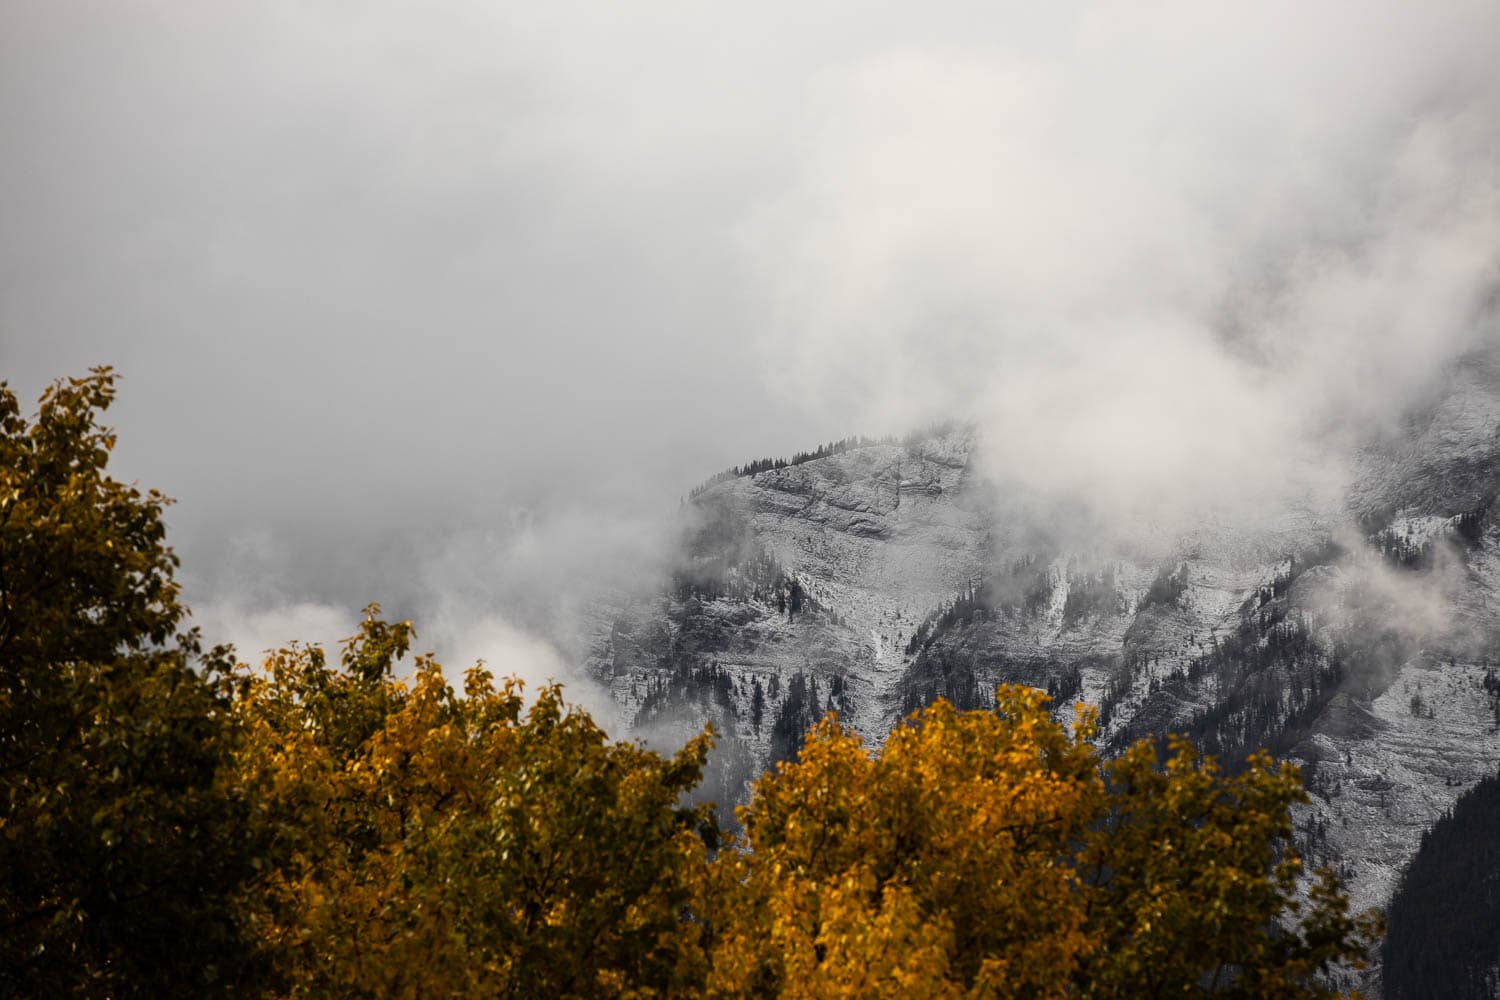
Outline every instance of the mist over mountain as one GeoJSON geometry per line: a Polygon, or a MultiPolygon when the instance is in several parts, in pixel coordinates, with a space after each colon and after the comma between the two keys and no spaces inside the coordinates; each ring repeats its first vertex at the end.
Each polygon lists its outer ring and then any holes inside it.
{"type": "Polygon", "coordinates": [[[666,3],[545,5],[224,3],[209,8],[8,0],[0,15],[0,375],[28,399],[48,380],[108,362],[122,371],[117,472],[176,497],[170,524],[195,622],[248,657],[293,639],[334,644],[375,599],[456,670],[479,658],[534,685],[555,678],[615,732],[671,743],[711,719],[726,733],[710,792],[728,802],[829,706],[875,742],[905,711],[938,697],[980,706],[997,680],[1017,680],[1099,706],[1105,746],[1181,729],[1228,758],[1261,744],[1303,764],[1316,801],[1301,821],[1312,856],[1345,867],[1359,903],[1383,903],[1424,830],[1497,761],[1493,714],[1496,453],[1500,416],[1500,16],[1488,0],[1330,6],[1272,3],[765,3],[737,10],[666,3]]]}
{"type": "Polygon", "coordinates": [[[1127,525],[1188,523],[1204,505],[1237,516],[1298,498],[1337,503],[1349,482],[1352,448],[1400,419],[1494,323],[1499,96],[1493,5],[1475,1],[1308,11],[1304,5],[946,4],[923,8],[768,3],[738,14],[653,3],[626,13],[592,5],[372,7],[230,3],[203,12],[17,1],[0,6],[0,118],[12,152],[0,165],[0,355],[6,377],[28,396],[48,379],[108,361],[123,371],[120,468],[178,498],[172,524],[198,614],[256,649],[280,615],[297,634],[380,597],[402,614],[486,620],[538,632],[535,608],[639,565],[678,496],[710,470],[857,434],[898,434],[943,418],[975,423],[989,468],[1054,503],[1127,525]]]}
{"type": "Polygon", "coordinates": [[[1442,383],[1396,425],[1351,452],[1346,493],[1337,504],[1296,497],[1259,507],[1201,508],[1197,520],[1109,518],[1095,504],[1060,505],[991,467],[981,430],[967,423],[940,424],[902,439],[850,439],[785,459],[750,462],[703,484],[682,510],[676,563],[657,591],[623,589],[598,605],[591,630],[590,673],[611,692],[630,733],[654,743],[677,743],[709,721],[722,735],[705,795],[721,802],[743,800],[745,784],[778,760],[794,758],[806,727],[831,710],[874,745],[905,715],[943,697],[963,709],[988,707],[999,682],[1047,689],[1065,718],[1079,701],[1098,709],[1103,748],[1118,752],[1139,738],[1184,733],[1231,769],[1261,747],[1302,766],[1312,803],[1298,815],[1298,840],[1311,865],[1331,865],[1345,877],[1357,907],[1384,906],[1426,831],[1464,792],[1500,768],[1500,527],[1495,510],[1500,479],[1500,341],[1466,354],[1440,374],[1442,383]]]}

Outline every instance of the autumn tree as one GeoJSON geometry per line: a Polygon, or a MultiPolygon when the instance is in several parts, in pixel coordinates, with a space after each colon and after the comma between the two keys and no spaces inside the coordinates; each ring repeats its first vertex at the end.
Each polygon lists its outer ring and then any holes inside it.
{"type": "Polygon", "coordinates": [[[246,893],[244,905],[278,972],[277,991],[285,996],[493,996],[604,997],[685,995],[704,975],[700,928],[682,916],[716,833],[711,807],[682,805],[684,795],[698,784],[710,742],[706,733],[669,758],[608,737],[585,713],[566,706],[557,687],[543,687],[526,707],[517,681],[498,684],[482,667],[468,671],[462,693],[455,692],[431,657],[417,657],[411,677],[400,680],[392,669],[412,641],[410,623],[384,623],[372,606],[358,634],[345,644],[339,667],[329,667],[316,647],[278,651],[258,670],[243,668],[224,679],[244,728],[238,782],[257,807],[257,822],[276,832],[265,859],[268,877],[246,893]]]}
{"type": "Polygon", "coordinates": [[[87,377],[57,382],[45,390],[34,418],[24,417],[14,392],[0,383],[0,993],[9,996],[171,996],[226,992],[253,981],[253,957],[243,944],[229,899],[251,870],[238,806],[218,782],[229,751],[223,705],[202,678],[197,636],[181,630],[185,613],[173,574],[178,561],[165,543],[165,497],[118,482],[104,471],[116,437],[97,420],[114,396],[114,375],[99,368],[87,377]]]}
{"type": "Polygon", "coordinates": [[[1258,754],[1232,779],[1179,742],[1163,768],[1147,742],[1107,764],[1095,755],[1091,712],[1070,732],[1052,720],[1040,692],[1002,686],[995,711],[960,712],[938,701],[893,732],[880,752],[871,754],[830,716],[809,736],[798,759],[759,779],[742,814],[747,850],[722,855],[709,879],[702,910],[712,930],[708,995],[728,997],[1129,997],[1215,993],[1249,997],[1317,997],[1334,995],[1319,976],[1345,962],[1358,963],[1375,926],[1371,918],[1352,918],[1331,876],[1321,876],[1307,904],[1298,901],[1289,807],[1304,796],[1295,769],[1258,754]]]}

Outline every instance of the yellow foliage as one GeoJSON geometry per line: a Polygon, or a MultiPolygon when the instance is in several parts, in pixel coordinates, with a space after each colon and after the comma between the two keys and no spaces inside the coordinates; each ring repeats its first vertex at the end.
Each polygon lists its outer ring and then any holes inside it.
{"type": "Polygon", "coordinates": [[[710,807],[687,805],[712,744],[708,730],[668,757],[608,737],[550,686],[526,703],[518,682],[473,669],[458,694],[428,656],[402,681],[392,671],[414,640],[411,622],[385,623],[374,606],[333,667],[318,647],[289,647],[251,670],[186,633],[163,523],[166,498],[120,484],[103,473],[115,437],[95,419],[114,396],[111,372],[53,385],[30,421],[0,382],[0,840],[0,992],[8,996],[565,997],[1114,998],[1211,993],[1245,997],[1329,997],[1321,973],[1359,960],[1377,922],[1351,916],[1336,880],[1325,872],[1302,901],[1288,808],[1304,797],[1296,770],[1258,754],[1233,776],[1174,740],[1164,765],[1149,742],[1101,762],[1088,708],[1070,731],[1055,722],[1038,691],[1000,687],[995,711],[960,712],[941,701],[905,720],[873,754],[831,714],[811,732],[798,758],[755,782],[739,843],[722,838],[710,807]]]}
{"type": "Polygon", "coordinates": [[[1092,748],[1093,714],[1083,705],[1072,733],[1053,721],[1037,691],[1002,686],[995,711],[960,713],[941,701],[908,719],[873,756],[830,715],[809,737],[799,760],[761,778],[741,815],[747,838],[744,851],[722,854],[706,882],[701,907],[712,929],[707,996],[1123,997],[1208,992],[1247,996],[1331,997],[1314,974],[1359,958],[1375,923],[1348,917],[1345,901],[1327,876],[1299,925],[1294,883],[1299,861],[1288,846],[1288,807],[1303,795],[1296,771],[1257,755],[1241,775],[1227,779],[1178,740],[1164,769],[1147,742],[1104,764],[1092,748]]]}
{"type": "Polygon", "coordinates": [[[1095,754],[1093,713],[1082,705],[1071,731],[1054,722],[1039,691],[1000,687],[995,711],[960,712],[941,701],[908,719],[872,754],[830,714],[809,736],[798,759],[759,779],[741,816],[746,839],[720,846],[708,809],[678,806],[700,775],[711,735],[706,732],[670,759],[607,738],[584,714],[566,707],[557,688],[544,688],[526,709],[517,683],[472,670],[459,697],[433,661],[419,656],[410,682],[394,680],[388,666],[410,643],[410,626],[380,623],[373,606],[360,635],[345,648],[342,670],[326,669],[315,650],[284,650],[257,672],[230,680],[244,733],[237,759],[242,790],[270,832],[267,876],[243,902],[279,972],[283,995],[892,998],[1120,997],[1206,992],[1245,996],[1330,997],[1317,974],[1358,958],[1374,923],[1348,917],[1345,899],[1327,876],[1302,914],[1287,808],[1303,795],[1296,772],[1259,754],[1232,778],[1176,740],[1164,767],[1148,742],[1107,763],[1095,754]]]}
{"type": "Polygon", "coordinates": [[[458,697],[431,658],[419,657],[409,683],[391,677],[390,664],[410,644],[410,625],[386,626],[372,607],[360,634],[346,645],[341,671],[326,669],[313,649],[278,652],[261,670],[229,679],[244,733],[238,756],[240,785],[271,832],[267,850],[276,863],[244,903],[277,967],[284,996],[670,996],[701,976],[697,926],[683,920],[692,876],[705,865],[697,829],[711,826],[706,809],[678,807],[679,798],[696,784],[708,746],[707,733],[670,758],[610,740],[585,714],[566,708],[556,687],[543,688],[527,709],[514,679],[499,685],[482,669],[471,670],[458,697]]]}

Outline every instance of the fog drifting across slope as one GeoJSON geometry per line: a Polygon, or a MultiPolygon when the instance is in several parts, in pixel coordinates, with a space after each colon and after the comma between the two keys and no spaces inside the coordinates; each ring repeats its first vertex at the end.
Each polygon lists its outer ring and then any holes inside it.
{"type": "Polygon", "coordinates": [[[240,658],[254,663],[264,651],[295,641],[320,644],[331,653],[356,627],[363,601],[380,600],[386,618],[414,620],[417,630],[416,651],[434,651],[453,683],[480,659],[494,674],[519,676],[533,692],[541,684],[564,683],[569,700],[585,706],[600,724],[618,725],[613,701],[576,668],[585,654],[577,641],[591,602],[602,595],[639,590],[647,593],[659,586],[675,543],[670,516],[629,517],[585,509],[558,508],[537,517],[518,510],[492,524],[464,527],[448,525],[391,537],[381,550],[358,554],[329,576],[322,590],[296,585],[316,575],[297,555],[279,550],[268,536],[239,544],[231,560],[235,576],[205,581],[188,572],[188,591],[209,597],[194,603],[194,619],[210,637],[227,637],[236,643],[240,658]]]}
{"type": "Polygon", "coordinates": [[[1117,526],[1145,513],[1168,529],[1207,506],[1241,512],[1294,499],[1316,508],[1341,491],[1350,443],[1391,420],[1464,348],[1494,334],[1500,215],[1500,18],[1491,2],[1302,4],[767,3],[738,9],[670,3],[540,5],[227,3],[205,7],[12,1],[0,8],[0,216],[0,372],[24,392],[100,361],[122,368],[120,472],[179,497],[171,522],[199,614],[253,650],[278,628],[316,632],[378,598],[446,648],[509,648],[509,668],[540,680],[573,657],[534,646],[590,587],[648,582],[677,497],[719,467],[856,433],[881,434],[956,415],[980,422],[991,471],[1117,526]]]}

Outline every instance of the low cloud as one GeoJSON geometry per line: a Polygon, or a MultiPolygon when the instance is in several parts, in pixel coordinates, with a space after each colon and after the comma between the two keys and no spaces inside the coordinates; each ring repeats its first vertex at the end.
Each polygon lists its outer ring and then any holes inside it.
{"type": "Polygon", "coordinates": [[[232,641],[242,660],[253,661],[292,642],[321,645],[334,658],[342,640],[356,631],[364,604],[378,601],[386,618],[413,620],[417,630],[416,652],[432,651],[454,684],[480,659],[497,676],[519,676],[531,691],[551,682],[564,685],[566,699],[587,709],[603,725],[619,723],[610,696],[582,667],[591,635],[608,624],[597,619],[604,603],[655,591],[670,556],[676,521],[668,511],[652,518],[571,506],[548,511],[514,509],[491,525],[396,535],[381,551],[358,553],[353,580],[342,570],[315,572],[302,553],[266,532],[245,533],[223,541],[225,567],[213,582],[189,573],[185,579],[195,621],[209,642],[232,641]]]}
{"type": "Polygon", "coordinates": [[[357,611],[325,604],[307,602],[285,605],[248,604],[239,599],[231,598],[200,604],[194,608],[192,622],[202,630],[206,640],[211,644],[224,642],[232,644],[240,661],[256,665],[269,653],[285,648],[295,643],[305,647],[320,646],[335,660],[340,641],[355,631],[359,620],[357,611]]]}
{"type": "Polygon", "coordinates": [[[1500,210],[1500,80],[1492,0],[1316,7],[1294,3],[836,3],[548,5],[225,3],[213,7],[18,0],[0,7],[0,130],[11,140],[0,164],[0,373],[24,392],[103,361],[123,371],[116,472],[178,497],[171,528],[200,620],[248,649],[347,634],[370,599],[476,656],[491,643],[538,678],[579,659],[590,594],[651,583],[677,497],[717,468],[854,434],[902,433],[937,418],[968,417],[983,426],[984,467],[1020,508],[1079,512],[1080,524],[1167,537],[1210,507],[1228,524],[1286,504],[1324,511],[1342,495],[1354,442],[1393,424],[1466,349],[1495,338],[1500,210]]]}
{"type": "Polygon", "coordinates": [[[1370,5],[1356,19],[1282,3],[1230,9],[1102,4],[1079,18],[1065,43],[1049,51],[996,54],[980,45],[914,46],[826,72],[804,118],[797,179],[744,230],[745,246],[767,301],[765,359],[789,393],[885,429],[959,412],[979,422],[989,472],[1016,487],[1087,502],[1123,523],[1144,515],[1178,524],[1211,509],[1226,517],[1276,504],[1328,505],[1340,497],[1353,447],[1399,420],[1462,353],[1497,335],[1495,303],[1500,289],[1500,75],[1479,39],[1492,35],[1495,12],[1480,5],[1370,5]]]}

